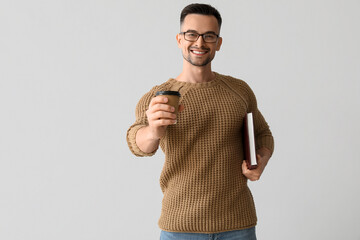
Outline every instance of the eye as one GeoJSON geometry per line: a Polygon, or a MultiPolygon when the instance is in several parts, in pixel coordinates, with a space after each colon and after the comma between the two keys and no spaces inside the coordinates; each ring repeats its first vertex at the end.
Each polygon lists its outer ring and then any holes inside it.
{"type": "Polygon", "coordinates": [[[206,38],[206,39],[211,41],[216,39],[216,35],[212,34],[207,34],[203,36],[206,38]]]}
{"type": "Polygon", "coordinates": [[[195,33],[187,33],[187,37],[192,38],[196,38],[197,36],[197,34],[195,33]]]}

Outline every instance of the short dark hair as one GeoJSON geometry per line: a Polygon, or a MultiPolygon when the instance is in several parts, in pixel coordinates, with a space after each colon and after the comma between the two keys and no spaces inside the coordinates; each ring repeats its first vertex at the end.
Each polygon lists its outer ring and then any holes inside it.
{"type": "Polygon", "coordinates": [[[187,6],[182,10],[180,17],[180,26],[181,26],[185,18],[188,14],[197,14],[214,16],[217,20],[219,28],[219,30],[220,30],[222,22],[222,19],[220,14],[217,9],[216,9],[210,5],[206,4],[204,4],[194,3],[187,6]]]}

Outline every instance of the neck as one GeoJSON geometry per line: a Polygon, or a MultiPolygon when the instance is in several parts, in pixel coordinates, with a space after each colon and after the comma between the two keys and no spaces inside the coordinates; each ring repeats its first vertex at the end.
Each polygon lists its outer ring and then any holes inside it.
{"type": "Polygon", "coordinates": [[[202,83],[211,81],[215,78],[215,74],[212,72],[211,67],[211,63],[210,63],[205,66],[200,67],[191,65],[186,60],[183,65],[183,70],[181,74],[176,78],[179,81],[193,83],[202,83]]]}

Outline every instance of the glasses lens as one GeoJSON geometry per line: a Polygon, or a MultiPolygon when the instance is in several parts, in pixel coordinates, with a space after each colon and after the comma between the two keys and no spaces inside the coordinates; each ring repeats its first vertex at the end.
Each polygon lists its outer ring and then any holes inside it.
{"type": "Polygon", "coordinates": [[[185,39],[189,41],[196,41],[198,39],[199,35],[195,33],[190,32],[186,32],[185,35],[185,39]]]}
{"type": "Polygon", "coordinates": [[[218,37],[214,34],[207,34],[203,35],[203,38],[205,42],[207,42],[211,43],[216,42],[217,38],[218,37]]]}

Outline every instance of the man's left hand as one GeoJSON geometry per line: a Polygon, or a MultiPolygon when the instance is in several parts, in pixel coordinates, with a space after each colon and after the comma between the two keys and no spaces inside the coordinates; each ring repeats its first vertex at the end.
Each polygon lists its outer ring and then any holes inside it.
{"type": "Polygon", "coordinates": [[[257,151],[257,156],[256,154],[257,160],[257,164],[258,162],[257,168],[252,170],[248,169],[245,159],[243,162],[242,165],[242,171],[245,176],[251,181],[255,181],[259,180],[271,156],[271,151],[266,148],[262,148],[257,151]]]}

